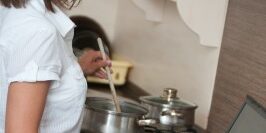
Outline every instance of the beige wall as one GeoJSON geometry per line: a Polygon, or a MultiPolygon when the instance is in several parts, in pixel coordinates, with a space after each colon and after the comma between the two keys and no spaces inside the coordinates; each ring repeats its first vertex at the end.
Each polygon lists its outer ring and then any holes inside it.
{"type": "Polygon", "coordinates": [[[80,4],[77,8],[73,8],[69,13],[70,17],[72,15],[84,15],[89,17],[95,20],[100,23],[100,24],[105,30],[111,42],[113,40],[115,28],[116,18],[117,10],[118,0],[82,0],[80,4]]]}
{"type": "Polygon", "coordinates": [[[170,87],[179,89],[179,96],[194,102],[199,105],[199,107],[196,112],[196,123],[205,128],[206,127],[211,101],[219,52],[219,48],[210,48],[200,45],[197,35],[189,30],[180,18],[176,8],[176,4],[172,2],[167,2],[167,4],[163,22],[157,23],[146,21],[144,13],[133,4],[131,0],[119,0],[116,28],[113,46],[114,46],[115,53],[129,60],[134,64],[134,68],[130,74],[130,80],[144,89],[153,95],[160,95],[163,88],[170,87]]]}
{"type": "Polygon", "coordinates": [[[187,28],[181,19],[177,11],[175,3],[168,1],[164,15],[164,20],[160,23],[154,23],[145,20],[145,15],[140,9],[135,6],[131,0],[83,0],[80,6],[70,12],[71,15],[76,14],[82,14],[94,19],[100,23],[105,29],[109,37],[110,38],[116,54],[121,57],[125,58],[132,62],[135,65],[130,74],[130,80],[144,89],[153,95],[160,95],[162,89],[166,87],[171,87],[179,89],[179,96],[196,103],[200,106],[196,111],[196,123],[204,128],[206,127],[210,107],[219,52],[220,48],[210,48],[200,45],[197,35],[187,28]]]}

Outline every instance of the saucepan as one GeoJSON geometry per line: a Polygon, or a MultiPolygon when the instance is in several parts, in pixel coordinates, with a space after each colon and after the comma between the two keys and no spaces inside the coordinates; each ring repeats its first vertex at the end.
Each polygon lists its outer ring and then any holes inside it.
{"type": "Polygon", "coordinates": [[[105,98],[97,97],[88,97],[86,100],[85,114],[82,129],[89,133],[143,133],[144,129],[143,126],[147,125],[151,125],[156,123],[156,121],[151,119],[144,119],[144,117],[148,112],[148,110],[143,107],[139,105],[128,102],[122,101],[120,101],[121,113],[117,113],[115,110],[115,106],[113,102],[113,100],[105,98]]]}

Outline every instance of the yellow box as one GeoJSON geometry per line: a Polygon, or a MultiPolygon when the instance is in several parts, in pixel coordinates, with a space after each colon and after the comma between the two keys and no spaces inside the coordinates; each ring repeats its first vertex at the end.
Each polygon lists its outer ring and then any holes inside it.
{"type": "MultiPolygon", "coordinates": [[[[111,68],[113,71],[112,75],[113,83],[116,85],[121,85],[125,84],[127,76],[129,69],[129,68],[133,67],[131,66],[133,65],[128,62],[124,61],[119,61],[113,60],[112,63],[112,68],[111,68]]],[[[87,76],[87,81],[95,83],[109,84],[108,80],[104,79],[101,79],[97,77],[93,76],[87,76]]]]}

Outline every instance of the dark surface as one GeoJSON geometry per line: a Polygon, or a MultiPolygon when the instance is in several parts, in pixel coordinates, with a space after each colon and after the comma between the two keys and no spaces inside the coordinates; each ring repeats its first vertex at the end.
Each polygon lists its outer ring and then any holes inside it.
{"type": "Polygon", "coordinates": [[[208,125],[208,132],[213,133],[224,133],[228,129],[234,118],[241,108],[242,103],[244,103],[246,95],[249,95],[264,106],[266,105],[266,0],[230,0],[228,10],[221,51],[217,73],[215,86],[208,125]]]}
{"type": "MultiPolygon", "coordinates": [[[[139,99],[140,96],[146,96],[151,95],[136,85],[130,82],[126,82],[125,85],[120,86],[116,86],[116,91],[118,96],[129,98],[129,99],[140,102],[139,99]]],[[[110,94],[111,93],[109,87],[110,89],[109,85],[100,84],[90,83],[89,84],[90,89],[97,90],[97,91],[110,94]]]]}
{"type": "MultiPolygon", "coordinates": [[[[152,129],[147,130],[144,132],[142,133],[176,133],[178,132],[165,131],[155,130],[151,128],[152,129]]],[[[192,129],[190,129],[183,132],[179,132],[182,133],[201,133],[196,131],[198,130],[192,129]]],[[[85,130],[81,130],[81,132],[79,133],[92,133],[90,132],[85,130]]]]}

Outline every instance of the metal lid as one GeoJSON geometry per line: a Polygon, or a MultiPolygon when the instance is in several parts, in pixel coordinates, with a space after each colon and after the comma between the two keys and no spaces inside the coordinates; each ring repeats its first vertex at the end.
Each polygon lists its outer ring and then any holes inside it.
{"type": "Polygon", "coordinates": [[[140,99],[142,102],[156,106],[166,107],[170,108],[181,109],[193,109],[197,108],[197,105],[193,103],[187,101],[179,98],[177,96],[177,90],[172,88],[167,88],[165,89],[164,90],[162,96],[159,97],[149,96],[140,97],[140,99]]]}
{"type": "Polygon", "coordinates": [[[140,106],[132,103],[121,101],[120,100],[121,113],[117,113],[114,105],[113,100],[105,98],[97,97],[88,97],[86,100],[86,108],[89,109],[99,112],[105,113],[108,114],[116,115],[120,116],[135,117],[146,115],[148,112],[148,110],[143,107],[140,106]]]}

